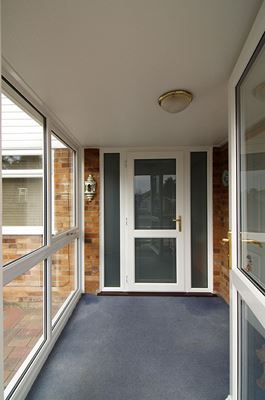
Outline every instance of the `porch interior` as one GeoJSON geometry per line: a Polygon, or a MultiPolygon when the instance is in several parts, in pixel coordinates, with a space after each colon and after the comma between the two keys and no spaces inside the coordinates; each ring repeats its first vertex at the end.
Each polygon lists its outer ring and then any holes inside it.
{"type": "MultiPolygon", "coordinates": [[[[229,272],[228,245],[222,241],[229,229],[228,146],[227,81],[263,0],[223,2],[210,0],[193,0],[184,5],[181,1],[155,2],[151,0],[96,2],[57,0],[53,3],[33,0],[2,0],[2,71],[4,79],[2,109],[17,106],[20,101],[11,104],[7,87],[22,99],[20,113],[26,113],[25,99],[36,113],[41,113],[43,131],[48,132],[37,152],[30,146],[31,136],[26,136],[17,143],[17,137],[10,139],[3,155],[3,177],[3,263],[7,270],[4,289],[4,385],[7,399],[20,400],[19,384],[24,378],[24,372],[17,376],[31,352],[50,340],[53,347],[34,383],[25,374],[30,383],[20,396],[29,400],[88,400],[162,400],[224,400],[229,392],[229,272]],[[207,268],[207,284],[203,287],[190,284],[181,297],[178,293],[143,293],[133,297],[125,293],[126,273],[120,276],[120,285],[104,288],[104,237],[103,233],[104,151],[110,153],[158,151],[166,155],[171,150],[176,151],[206,151],[209,156],[207,174],[208,212],[212,221],[207,233],[207,267],[198,259],[198,273],[207,268]],[[187,109],[178,114],[166,114],[156,102],[160,94],[176,87],[194,92],[193,101],[187,109]],[[43,170],[43,177],[34,175],[34,185],[12,173],[8,157],[18,154],[22,149],[35,157],[33,169],[43,170]],[[35,205],[44,206],[43,222],[37,221],[41,211],[34,208],[30,211],[31,221],[20,220],[19,207],[11,198],[19,184],[19,188],[32,190],[35,205]],[[27,269],[22,265],[23,272],[9,279],[12,264],[46,246],[54,246],[41,261],[27,269]],[[96,189],[92,202],[83,199],[84,181],[90,174],[94,178],[96,189]],[[43,156],[42,167],[37,167],[39,154],[43,156]],[[50,190],[53,204],[47,203],[50,190]],[[42,230],[29,230],[42,224],[42,230]],[[45,188],[44,177],[49,180],[45,188]]],[[[3,134],[10,135],[10,125],[4,125],[3,134]]],[[[18,196],[25,200],[23,189],[18,196]]]]}

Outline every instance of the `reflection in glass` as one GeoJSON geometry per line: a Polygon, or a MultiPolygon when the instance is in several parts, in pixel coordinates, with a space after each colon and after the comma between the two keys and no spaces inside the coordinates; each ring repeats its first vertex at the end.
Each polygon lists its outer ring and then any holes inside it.
{"type": "Polygon", "coordinates": [[[3,263],[6,264],[23,256],[42,246],[44,242],[43,231],[44,219],[43,214],[43,158],[44,118],[23,99],[17,93],[1,93],[2,108],[1,112],[2,134],[2,190],[3,226],[3,263]]]}
{"type": "Polygon", "coordinates": [[[208,286],[208,242],[207,238],[208,234],[207,229],[207,152],[191,152],[191,159],[190,164],[191,172],[191,265],[192,287],[195,288],[204,288],[208,286]]]}
{"type": "Polygon", "coordinates": [[[265,56],[264,43],[265,39],[263,39],[252,58],[251,63],[243,75],[237,86],[237,111],[240,155],[239,159],[240,173],[241,205],[240,203],[241,219],[241,224],[240,228],[241,234],[241,268],[265,290],[265,160],[265,102],[261,95],[259,88],[265,83],[265,56]]]}
{"type": "Polygon", "coordinates": [[[58,139],[56,135],[52,135],[52,177],[53,199],[52,205],[53,221],[53,235],[63,232],[73,227],[75,223],[74,217],[74,151],[64,143],[58,139]]]}
{"type": "Polygon", "coordinates": [[[52,318],[54,318],[62,306],[70,295],[75,291],[76,285],[76,242],[72,242],[66,246],[65,246],[52,255],[52,318]]]}
{"type": "Polygon", "coordinates": [[[40,339],[44,340],[43,333],[43,312],[44,308],[43,303],[43,263],[34,267],[5,286],[3,290],[4,312],[4,382],[6,387],[36,345],[40,339]]]}
{"type": "Polygon", "coordinates": [[[241,378],[242,400],[264,400],[265,396],[265,330],[255,316],[242,300],[242,326],[241,330],[242,338],[241,378]]]}
{"type": "Polygon", "coordinates": [[[135,194],[135,229],[175,229],[176,223],[171,220],[176,218],[176,159],[145,159],[143,160],[135,160],[134,192],[135,194]]]}
{"type": "Polygon", "coordinates": [[[135,283],[176,283],[176,239],[172,238],[154,238],[150,239],[136,238],[135,241],[135,283]]]}

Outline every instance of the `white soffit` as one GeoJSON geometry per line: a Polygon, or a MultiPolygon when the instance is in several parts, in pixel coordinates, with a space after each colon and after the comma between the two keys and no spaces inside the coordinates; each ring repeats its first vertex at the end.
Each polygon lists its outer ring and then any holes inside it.
{"type": "Polygon", "coordinates": [[[227,137],[227,84],[229,76],[263,0],[94,0],[2,0],[3,56],[27,83],[69,129],[83,146],[163,146],[186,145],[211,145],[220,143],[227,137]],[[157,98],[165,91],[177,88],[190,90],[195,95],[192,104],[184,111],[178,114],[168,114],[157,105],[157,98]]]}

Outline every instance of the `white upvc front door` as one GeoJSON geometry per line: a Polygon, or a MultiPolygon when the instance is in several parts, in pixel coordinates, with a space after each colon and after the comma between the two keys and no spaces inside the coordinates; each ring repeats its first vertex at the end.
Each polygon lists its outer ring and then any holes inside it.
{"type": "Polygon", "coordinates": [[[230,274],[231,290],[231,329],[230,333],[231,347],[231,358],[230,399],[235,400],[265,400],[265,394],[265,44],[264,30],[265,24],[265,2],[259,13],[234,70],[229,83],[229,123],[230,131],[229,135],[230,155],[230,225],[232,236],[232,240],[230,244],[231,270],[230,274]]]}
{"type": "Polygon", "coordinates": [[[127,212],[126,257],[127,261],[126,282],[126,289],[130,291],[151,291],[169,292],[184,291],[184,227],[185,222],[183,218],[184,194],[183,169],[183,152],[177,151],[171,153],[145,152],[129,153],[127,160],[127,212]]]}

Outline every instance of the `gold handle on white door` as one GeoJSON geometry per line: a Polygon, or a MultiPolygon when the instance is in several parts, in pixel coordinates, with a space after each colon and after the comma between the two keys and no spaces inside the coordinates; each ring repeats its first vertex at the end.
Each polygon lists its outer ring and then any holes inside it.
{"type": "Polygon", "coordinates": [[[223,244],[228,243],[229,245],[228,257],[228,261],[229,269],[232,269],[232,256],[231,258],[232,252],[232,235],[230,229],[227,234],[227,238],[223,238],[222,241],[223,244]]]}
{"type": "Polygon", "coordinates": [[[261,242],[253,239],[242,239],[242,242],[252,244],[257,246],[261,248],[263,247],[261,242]]]}
{"type": "Polygon", "coordinates": [[[180,215],[178,218],[174,219],[172,219],[173,222],[177,222],[178,224],[178,231],[181,232],[182,230],[182,218],[180,215]]]}

